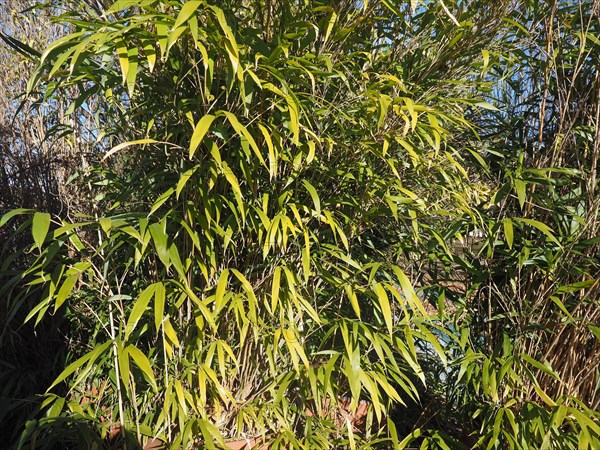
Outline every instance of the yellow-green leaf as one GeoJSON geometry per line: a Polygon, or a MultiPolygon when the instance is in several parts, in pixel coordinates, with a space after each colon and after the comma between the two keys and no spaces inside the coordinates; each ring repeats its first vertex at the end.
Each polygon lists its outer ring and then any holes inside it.
{"type": "Polygon", "coordinates": [[[122,143],[116,146],[111,149],[104,155],[103,160],[107,159],[109,157],[115,153],[123,149],[134,145],[149,144],[157,143],[159,142],[153,139],[145,138],[147,139],[141,139],[122,143]]]}
{"type": "Polygon", "coordinates": [[[150,363],[146,355],[133,345],[129,345],[126,350],[132,358],[135,363],[142,371],[146,376],[148,380],[156,393],[158,389],[156,382],[150,363]]]}
{"type": "Polygon", "coordinates": [[[190,142],[189,154],[189,158],[191,159],[201,143],[204,137],[210,128],[215,118],[215,115],[206,114],[208,115],[203,116],[196,125],[190,142]]]}
{"type": "Polygon", "coordinates": [[[164,312],[166,293],[164,283],[160,282],[155,283],[154,312],[154,318],[155,326],[158,333],[164,317],[164,312]]]}
{"type": "Polygon", "coordinates": [[[511,219],[507,218],[503,219],[503,224],[504,232],[507,244],[511,249],[513,245],[514,234],[513,225],[511,219]]]}
{"type": "Polygon", "coordinates": [[[272,282],[271,299],[271,311],[274,315],[276,309],[279,302],[280,279],[281,273],[281,267],[277,266],[275,269],[272,282]]]}
{"type": "Polygon", "coordinates": [[[393,329],[393,318],[388,296],[385,289],[381,283],[377,283],[375,286],[375,291],[377,295],[378,303],[380,308],[387,328],[390,335],[392,335],[393,329]]]}
{"type": "Polygon", "coordinates": [[[198,8],[202,2],[194,0],[195,1],[189,1],[185,3],[181,9],[173,27],[175,29],[184,24],[195,12],[198,8]]]}
{"type": "Polygon", "coordinates": [[[50,214],[46,213],[36,212],[33,217],[32,228],[32,233],[34,241],[37,247],[40,249],[47,235],[49,229],[51,218],[50,214]]]}
{"type": "Polygon", "coordinates": [[[66,379],[69,376],[79,369],[87,362],[93,363],[110,345],[113,341],[108,341],[96,347],[91,351],[74,362],[65,368],[48,389],[47,392],[51,390],[55,386],[66,379]]]}
{"type": "Polygon", "coordinates": [[[140,319],[147,308],[150,300],[155,293],[156,285],[152,284],[142,291],[135,303],[132,309],[127,322],[125,333],[125,339],[128,338],[140,319]]]}
{"type": "Polygon", "coordinates": [[[78,275],[72,275],[67,277],[63,282],[56,297],[55,304],[55,313],[66,300],[68,296],[71,292],[79,277],[78,275]]]}

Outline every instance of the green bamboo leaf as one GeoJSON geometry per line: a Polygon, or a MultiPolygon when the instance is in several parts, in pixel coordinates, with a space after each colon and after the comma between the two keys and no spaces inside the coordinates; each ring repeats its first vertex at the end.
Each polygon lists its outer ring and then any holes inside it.
{"type": "Polygon", "coordinates": [[[574,416],[581,427],[586,427],[590,429],[594,432],[596,436],[600,436],[600,427],[592,418],[580,411],[576,408],[569,408],[569,412],[574,416]]]}
{"type": "Polygon", "coordinates": [[[377,422],[381,421],[384,410],[384,408],[380,400],[381,395],[378,388],[376,384],[372,378],[368,376],[369,375],[362,370],[360,374],[360,379],[362,384],[370,394],[370,398],[372,406],[377,418],[377,422]]]}
{"type": "Polygon", "coordinates": [[[158,387],[149,361],[145,354],[133,345],[129,345],[126,350],[133,360],[137,366],[144,374],[150,383],[156,393],[158,393],[158,387]]]}
{"type": "Polygon", "coordinates": [[[526,182],[520,179],[515,179],[514,182],[514,187],[518,197],[519,203],[521,210],[523,210],[526,199],[526,182]]]}
{"type": "Polygon", "coordinates": [[[393,266],[392,269],[396,275],[401,285],[405,300],[407,301],[413,310],[417,310],[425,317],[429,317],[422,303],[416,294],[408,278],[402,270],[397,266],[393,266]]]}
{"type": "Polygon", "coordinates": [[[393,332],[393,317],[389,301],[386,290],[381,283],[377,283],[374,288],[377,298],[378,304],[384,319],[388,332],[391,336],[393,332]]]}
{"type": "MultiPolygon", "coordinates": [[[[401,17],[403,13],[399,10],[395,4],[397,2],[395,2],[391,0],[382,0],[382,2],[386,7],[387,8],[396,15],[401,17]]],[[[417,2],[416,0],[411,0],[411,7],[412,11],[415,11],[416,6],[417,2]]]]}
{"type": "Polygon", "coordinates": [[[135,328],[138,322],[144,313],[147,308],[151,298],[155,294],[156,288],[156,284],[151,284],[142,291],[138,297],[130,313],[127,323],[125,331],[125,337],[126,341],[135,328]]]}
{"type": "Polygon", "coordinates": [[[498,442],[498,439],[503,423],[502,424],[504,409],[500,408],[497,413],[495,418],[494,419],[493,432],[491,442],[498,442]]]}
{"type": "Polygon", "coordinates": [[[97,346],[91,351],[66,367],[60,375],[58,376],[47,390],[48,393],[53,387],[57,385],[63,381],[72,374],[79,369],[86,363],[93,364],[94,361],[111,345],[112,341],[108,341],[103,344],[97,346]]]}
{"type": "Polygon", "coordinates": [[[236,277],[240,281],[245,292],[248,300],[249,306],[249,315],[251,320],[255,323],[257,322],[256,310],[257,300],[252,286],[248,280],[241,272],[236,269],[230,269],[236,277]]]}
{"type": "Polygon", "coordinates": [[[178,339],[176,331],[171,322],[169,318],[166,318],[163,322],[164,331],[165,335],[168,339],[174,346],[179,347],[180,343],[178,339]]]}
{"type": "Polygon", "coordinates": [[[556,380],[560,381],[559,377],[552,368],[539,362],[527,354],[521,353],[520,357],[531,365],[538,369],[547,374],[556,380]]]}
{"type": "Polygon", "coordinates": [[[483,101],[479,101],[475,103],[474,102],[474,106],[484,109],[489,110],[495,111],[499,111],[499,109],[491,103],[483,101]]]}
{"type": "Polygon", "coordinates": [[[127,50],[128,69],[126,79],[126,83],[129,96],[132,97],[135,89],[135,84],[137,76],[138,66],[138,62],[139,52],[137,47],[134,45],[127,50]]]}
{"type": "Polygon", "coordinates": [[[299,145],[299,138],[300,126],[299,122],[300,112],[300,108],[299,104],[297,100],[294,96],[290,95],[285,95],[285,99],[288,106],[288,111],[290,118],[289,126],[292,133],[292,141],[295,145],[299,145]]]}
{"type": "Polygon", "coordinates": [[[268,149],[269,157],[269,173],[271,180],[277,176],[278,162],[277,156],[269,131],[260,123],[258,126],[262,134],[268,149]]]}
{"type": "Polygon", "coordinates": [[[156,250],[158,257],[167,270],[170,266],[170,260],[168,248],[168,238],[164,230],[163,224],[159,223],[152,223],[148,228],[152,237],[156,250]]]}
{"type": "Polygon", "coordinates": [[[227,111],[220,111],[220,114],[224,115],[239,136],[247,140],[248,143],[263,166],[268,167],[265,161],[255,140],[251,134],[245,126],[240,123],[237,117],[233,114],[227,111]]]}
{"type": "Polygon", "coordinates": [[[227,446],[222,435],[217,427],[208,421],[203,419],[199,419],[198,422],[202,435],[204,439],[204,443],[209,450],[214,449],[216,450],[215,441],[220,447],[227,448],[227,446]]]}
{"type": "Polygon", "coordinates": [[[485,73],[489,64],[490,58],[490,54],[488,50],[486,49],[484,49],[480,52],[482,53],[483,63],[482,73],[485,73]]]}
{"type": "Polygon", "coordinates": [[[181,279],[187,282],[187,275],[185,269],[181,260],[177,246],[173,242],[169,247],[169,258],[171,263],[177,272],[181,279]]]}
{"type": "Polygon", "coordinates": [[[16,216],[18,215],[29,214],[34,212],[36,211],[32,209],[28,209],[20,208],[19,209],[15,209],[10,211],[3,215],[0,219],[0,227],[4,226],[11,218],[16,216]]]}
{"type": "Polygon", "coordinates": [[[186,415],[188,414],[187,408],[187,404],[184,393],[182,384],[181,384],[180,380],[176,379],[175,379],[174,383],[177,399],[179,404],[185,416],[186,415]]]}
{"type": "Polygon", "coordinates": [[[149,213],[148,214],[149,216],[155,213],[170,197],[175,191],[175,188],[171,187],[160,196],[154,203],[151,208],[149,213]]]}
{"type": "Polygon", "coordinates": [[[150,40],[144,42],[143,49],[147,59],[150,72],[151,73],[153,72],[156,62],[156,53],[155,49],[154,42],[150,40]]]}
{"type": "Polygon", "coordinates": [[[280,280],[281,272],[281,267],[277,266],[274,271],[272,282],[271,299],[271,313],[274,314],[279,303],[280,280]]]}
{"type": "Polygon", "coordinates": [[[240,204],[243,197],[238,180],[234,173],[231,169],[226,162],[222,162],[222,172],[226,179],[230,185],[236,197],[236,199],[240,204]]]}
{"type": "Polygon", "coordinates": [[[154,320],[156,329],[158,334],[164,317],[165,302],[166,292],[164,284],[161,282],[157,282],[155,285],[154,310],[154,320]]]}
{"type": "Polygon", "coordinates": [[[223,10],[218,7],[210,5],[210,7],[214,12],[218,22],[226,37],[225,42],[226,48],[229,54],[232,61],[234,73],[238,71],[239,61],[239,52],[237,43],[233,32],[229,26],[225,17],[223,10]]]}
{"type": "Polygon", "coordinates": [[[186,171],[181,175],[179,180],[175,191],[176,195],[176,198],[179,199],[180,194],[190,178],[192,177],[195,172],[198,168],[198,166],[196,166],[186,171]]]}
{"type": "Polygon", "coordinates": [[[50,214],[46,213],[36,212],[33,217],[32,226],[32,233],[34,241],[37,247],[41,249],[43,243],[47,235],[49,229],[51,218],[50,214]]]}
{"type": "Polygon", "coordinates": [[[106,235],[109,235],[111,230],[113,226],[112,218],[102,217],[98,219],[98,221],[99,225],[106,235]]]}
{"type": "Polygon", "coordinates": [[[103,160],[107,159],[115,153],[125,148],[135,145],[149,144],[158,143],[158,141],[151,139],[145,138],[147,139],[141,139],[122,143],[116,146],[111,149],[104,155],[103,160]]]}
{"type": "Polygon", "coordinates": [[[319,215],[321,214],[321,206],[319,197],[316,190],[312,184],[307,180],[302,178],[302,182],[312,198],[316,213],[319,215]]]}
{"type": "Polygon", "coordinates": [[[52,403],[52,407],[49,408],[47,412],[47,418],[55,418],[59,417],[63,409],[66,402],[64,398],[52,395],[48,395],[48,398],[42,402],[40,409],[45,409],[48,405],[52,403]]]}
{"type": "Polygon", "coordinates": [[[361,387],[361,375],[362,371],[360,363],[360,348],[357,344],[350,353],[348,357],[344,357],[345,365],[345,370],[344,372],[348,380],[352,396],[352,400],[350,406],[353,410],[357,405],[360,397],[361,387]]]}
{"type": "Polygon", "coordinates": [[[554,295],[550,296],[550,298],[569,319],[571,323],[575,323],[575,319],[570,313],[564,304],[560,299],[560,298],[554,295]]]}
{"type": "Polygon", "coordinates": [[[311,274],[310,267],[311,256],[310,255],[310,240],[309,235],[306,229],[303,234],[304,234],[304,245],[302,248],[302,269],[304,277],[305,282],[308,282],[311,274]]]}
{"type": "Polygon", "coordinates": [[[387,426],[392,442],[392,448],[397,449],[402,448],[404,447],[400,447],[400,444],[398,439],[398,435],[395,424],[394,425],[393,419],[392,421],[390,417],[387,417],[387,426]]]}
{"type": "Polygon", "coordinates": [[[129,354],[123,346],[123,342],[117,341],[117,359],[119,367],[119,374],[123,385],[127,391],[129,391],[130,379],[130,371],[129,354]]]}
{"type": "Polygon", "coordinates": [[[328,40],[330,36],[334,26],[337,21],[337,17],[338,17],[335,11],[331,11],[327,24],[327,26],[325,34],[323,41],[323,45],[325,45],[328,40]]]}
{"type": "MultiPolygon", "coordinates": [[[[37,325],[47,310],[49,306],[51,299],[50,297],[46,297],[46,298],[37,304],[28,314],[24,320],[24,324],[28,322],[38,313],[38,318],[36,321],[36,325],[37,325]]],[[[45,282],[45,280],[41,280],[40,282],[45,282]]]]}
{"type": "Polygon", "coordinates": [[[592,333],[593,333],[596,338],[596,339],[600,341],[600,327],[592,324],[588,324],[588,327],[592,333]]]}
{"type": "Polygon", "coordinates": [[[229,269],[224,269],[219,277],[215,293],[215,313],[219,312],[223,306],[225,298],[225,293],[228,282],[229,274],[229,269]]]}
{"type": "Polygon", "coordinates": [[[65,49],[61,49],[63,53],[59,53],[58,57],[55,62],[52,68],[47,76],[49,79],[59,71],[69,58],[76,51],[77,47],[74,42],[65,49]]]}
{"type": "Polygon", "coordinates": [[[357,296],[354,289],[351,285],[350,286],[349,284],[344,287],[349,300],[352,307],[355,313],[359,320],[361,319],[361,313],[359,305],[357,296]]]}
{"type": "Polygon", "coordinates": [[[157,21],[155,27],[156,25],[156,34],[158,38],[158,42],[161,53],[161,58],[164,62],[167,57],[167,49],[169,38],[169,33],[170,23],[165,21],[157,21]]]}
{"type": "Polygon", "coordinates": [[[183,34],[187,31],[188,27],[179,27],[177,28],[173,28],[169,33],[167,39],[166,50],[166,54],[168,55],[170,51],[171,48],[176,44],[178,40],[181,36],[183,34]]]}
{"type": "Polygon", "coordinates": [[[130,63],[128,55],[128,49],[126,44],[124,40],[120,39],[115,41],[115,46],[118,56],[122,74],[122,81],[124,85],[128,79],[129,69],[129,65],[130,63]]]}
{"type": "Polygon", "coordinates": [[[524,218],[514,218],[513,220],[530,225],[539,230],[547,236],[549,240],[555,243],[560,246],[562,245],[560,243],[553,233],[551,228],[545,224],[536,220],[524,218]]]}
{"type": "Polygon", "coordinates": [[[379,97],[379,111],[378,128],[381,128],[383,126],[388,110],[389,106],[392,102],[392,98],[389,96],[385,94],[380,94],[379,97]]]}
{"type": "Polygon", "coordinates": [[[534,388],[536,392],[542,400],[546,404],[551,407],[556,407],[557,403],[539,386],[534,384],[534,388]]]}
{"type": "Polygon", "coordinates": [[[54,311],[55,313],[66,300],[79,278],[79,275],[72,275],[67,277],[66,277],[61,286],[56,297],[55,302],[55,307],[54,311]]]}
{"type": "Polygon", "coordinates": [[[141,2],[143,0],[117,0],[105,11],[104,16],[118,12],[122,11],[124,9],[134,6],[138,6],[141,2]]]}
{"type": "Polygon", "coordinates": [[[190,141],[189,157],[191,160],[200,145],[204,137],[215,119],[214,115],[207,114],[201,118],[194,128],[194,132],[190,141]]]}
{"type": "Polygon", "coordinates": [[[512,248],[513,244],[514,235],[512,222],[510,218],[505,218],[503,221],[504,232],[507,244],[508,244],[509,248],[512,248]]]}
{"type": "Polygon", "coordinates": [[[173,27],[173,29],[176,29],[185,23],[195,12],[198,8],[203,2],[194,0],[195,1],[189,1],[185,3],[182,7],[173,27]]]}
{"type": "Polygon", "coordinates": [[[423,335],[424,340],[434,348],[440,358],[445,368],[448,362],[446,356],[446,352],[440,343],[439,339],[429,330],[425,324],[419,323],[418,328],[423,335]]]}

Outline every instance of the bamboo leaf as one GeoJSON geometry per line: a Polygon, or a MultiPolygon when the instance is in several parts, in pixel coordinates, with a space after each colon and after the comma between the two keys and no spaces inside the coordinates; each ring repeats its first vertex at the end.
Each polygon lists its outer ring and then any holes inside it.
{"type": "Polygon", "coordinates": [[[224,303],[226,287],[227,287],[229,275],[229,269],[224,269],[221,274],[218,281],[215,293],[215,313],[218,313],[222,308],[224,303]]]}
{"type": "Polygon", "coordinates": [[[514,179],[514,187],[517,194],[518,199],[521,210],[523,210],[525,202],[526,202],[526,182],[520,179],[516,179],[515,181],[514,179]]]}
{"type": "Polygon", "coordinates": [[[176,195],[176,198],[179,199],[179,197],[183,189],[189,180],[193,175],[197,169],[197,167],[188,170],[184,172],[181,176],[179,180],[175,191],[176,195]]]}
{"type": "Polygon", "coordinates": [[[509,248],[512,248],[513,244],[514,236],[513,227],[511,219],[507,218],[503,220],[503,222],[504,232],[507,244],[508,244],[509,248]]]}
{"type": "Polygon", "coordinates": [[[302,182],[312,198],[316,213],[319,215],[321,214],[321,206],[319,197],[317,192],[315,188],[308,180],[304,179],[303,178],[302,182]]]}
{"type": "Polygon", "coordinates": [[[199,121],[194,128],[194,132],[190,141],[189,157],[191,160],[194,155],[213,122],[215,120],[215,116],[208,114],[202,117],[199,121]]]}
{"type": "Polygon", "coordinates": [[[272,282],[271,299],[271,313],[274,314],[279,303],[280,280],[281,272],[281,267],[277,266],[274,271],[272,282]]]}
{"type": "Polygon", "coordinates": [[[310,265],[311,267],[310,244],[310,240],[309,235],[306,229],[303,234],[304,234],[304,245],[302,248],[302,268],[305,282],[308,282],[311,274],[310,265]]]}
{"type": "Polygon", "coordinates": [[[380,282],[375,285],[375,291],[377,296],[378,304],[381,310],[388,332],[391,337],[393,330],[393,317],[389,301],[386,290],[380,282]]]}
{"type": "Polygon", "coordinates": [[[158,141],[151,139],[145,138],[147,139],[141,139],[122,143],[116,146],[111,149],[104,155],[103,160],[107,159],[115,153],[121,150],[129,147],[134,145],[151,144],[158,143],[158,141]]]}
{"type": "Polygon", "coordinates": [[[135,303],[130,313],[127,323],[125,331],[125,339],[127,340],[135,328],[140,319],[147,308],[151,298],[155,295],[156,289],[156,285],[152,284],[142,291],[135,303]]]}
{"type": "Polygon", "coordinates": [[[162,282],[158,282],[154,284],[155,288],[154,305],[154,317],[155,327],[158,333],[161,325],[164,318],[164,314],[166,293],[165,287],[162,282]]]}
{"type": "Polygon", "coordinates": [[[512,220],[527,224],[537,229],[543,233],[547,236],[549,240],[555,243],[560,246],[562,245],[560,243],[553,233],[551,228],[545,224],[536,220],[524,218],[515,218],[512,220]]]}
{"type": "Polygon", "coordinates": [[[219,112],[224,115],[239,136],[247,140],[247,141],[262,165],[268,168],[265,161],[255,140],[252,135],[245,126],[240,123],[237,117],[233,114],[229,112],[225,111],[219,112]]]}
{"type": "Polygon", "coordinates": [[[198,8],[203,2],[194,0],[192,1],[187,1],[182,7],[173,26],[173,29],[176,29],[185,23],[195,13],[198,8]]]}
{"type": "Polygon", "coordinates": [[[128,79],[129,71],[129,65],[130,63],[128,55],[128,49],[124,40],[120,39],[115,42],[122,74],[122,81],[124,85],[128,79]]]}
{"type": "Polygon", "coordinates": [[[3,215],[0,219],[0,227],[4,226],[11,218],[16,216],[18,215],[29,214],[34,212],[36,211],[32,209],[18,208],[20,209],[15,209],[10,211],[3,215]]]}
{"type": "Polygon", "coordinates": [[[158,387],[149,361],[145,354],[133,345],[129,345],[126,350],[131,356],[133,360],[137,366],[144,374],[150,383],[154,390],[154,391],[158,393],[158,387]]]}
{"type": "Polygon", "coordinates": [[[278,164],[278,160],[276,152],[269,132],[266,127],[259,123],[259,128],[267,145],[269,156],[269,174],[271,179],[275,178],[277,175],[278,164]]]}
{"type": "Polygon", "coordinates": [[[134,45],[127,50],[128,69],[126,79],[126,83],[129,96],[132,97],[135,89],[135,84],[137,76],[138,66],[138,56],[139,52],[137,47],[134,45]]]}
{"type": "Polygon", "coordinates": [[[36,212],[33,217],[32,226],[32,233],[34,241],[37,247],[41,249],[47,235],[49,229],[51,218],[50,214],[46,213],[36,212]]]}
{"type": "Polygon", "coordinates": [[[130,379],[130,373],[129,354],[123,347],[123,343],[117,340],[117,359],[119,367],[119,374],[122,381],[122,385],[125,387],[126,391],[129,391],[130,379]]]}
{"type": "Polygon", "coordinates": [[[85,363],[93,364],[94,361],[111,345],[112,341],[108,341],[98,346],[97,346],[91,351],[66,367],[61,373],[54,381],[51,385],[46,392],[49,392],[53,387],[57,385],[63,381],[79,369],[82,368],[85,363]]]}
{"type": "Polygon", "coordinates": [[[174,346],[179,347],[180,343],[178,339],[177,334],[169,318],[168,317],[163,320],[163,327],[165,335],[174,346]]]}
{"type": "Polygon", "coordinates": [[[54,312],[56,312],[60,307],[65,302],[79,278],[79,275],[73,275],[66,277],[61,286],[56,297],[55,302],[55,307],[54,312]]]}
{"type": "Polygon", "coordinates": [[[166,269],[168,269],[170,265],[170,258],[168,248],[168,239],[166,234],[164,230],[164,226],[160,223],[152,223],[148,228],[152,237],[156,250],[160,260],[163,264],[166,269]]]}
{"type": "Polygon", "coordinates": [[[300,109],[299,105],[297,101],[293,96],[289,95],[285,95],[285,99],[288,106],[288,111],[290,119],[289,126],[292,133],[292,141],[295,145],[299,145],[299,138],[300,126],[299,121],[300,113],[300,109]]]}

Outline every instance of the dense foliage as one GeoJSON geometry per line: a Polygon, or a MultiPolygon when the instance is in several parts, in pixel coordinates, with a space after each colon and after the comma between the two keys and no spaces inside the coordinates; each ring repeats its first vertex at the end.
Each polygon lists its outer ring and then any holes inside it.
{"type": "MultiPolygon", "coordinates": [[[[39,18],[50,10],[62,36],[38,52],[16,33],[2,36],[8,46],[37,62],[26,89],[33,113],[48,117],[46,134],[75,156],[63,170],[71,176],[60,203],[1,204],[0,235],[5,237],[0,270],[2,374],[2,400],[12,412],[2,430],[16,447],[47,448],[110,446],[136,448],[155,438],[170,448],[227,448],[226,441],[268,442],[270,448],[589,448],[600,447],[600,330],[597,160],[600,152],[600,5],[593,1],[425,1],[121,0],[109,5],[92,1],[42,4],[27,13],[39,18]],[[19,373],[30,366],[15,348],[44,352],[38,341],[53,338],[44,373],[55,371],[28,392],[19,373]]],[[[23,140],[1,141],[3,156],[28,144],[23,140]]],[[[3,183],[14,188],[17,171],[7,167],[3,183]]]]}

